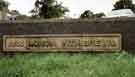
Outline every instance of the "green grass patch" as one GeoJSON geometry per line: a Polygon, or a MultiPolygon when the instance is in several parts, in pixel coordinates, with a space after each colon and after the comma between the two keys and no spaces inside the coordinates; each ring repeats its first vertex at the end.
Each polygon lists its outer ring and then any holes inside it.
{"type": "Polygon", "coordinates": [[[133,56],[124,52],[120,53],[106,53],[100,54],[82,53],[42,53],[37,53],[21,54],[17,54],[12,57],[6,56],[1,56],[0,59],[0,77],[134,77],[135,75],[135,56],[133,56]]]}

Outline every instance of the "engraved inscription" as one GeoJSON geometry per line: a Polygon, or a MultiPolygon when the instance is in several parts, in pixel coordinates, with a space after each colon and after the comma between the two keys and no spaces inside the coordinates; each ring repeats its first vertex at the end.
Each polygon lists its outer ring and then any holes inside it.
{"type": "Polygon", "coordinates": [[[3,47],[5,51],[57,51],[55,50],[64,51],[92,51],[90,50],[95,51],[102,51],[104,50],[109,51],[120,50],[121,48],[121,36],[119,34],[115,34],[109,35],[110,34],[104,35],[106,34],[99,35],[101,34],[95,35],[88,35],[84,36],[86,35],[81,36],[83,35],[78,35],[76,34],[75,36],[71,35],[52,35],[48,36],[44,35],[40,36],[36,35],[28,36],[17,35],[13,36],[6,36],[3,38],[4,42],[2,43],[4,43],[3,47]]]}

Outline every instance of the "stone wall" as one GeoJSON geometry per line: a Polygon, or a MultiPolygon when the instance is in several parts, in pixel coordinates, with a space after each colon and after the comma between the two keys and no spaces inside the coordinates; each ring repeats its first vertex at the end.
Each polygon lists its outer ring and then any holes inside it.
{"type": "MultiPolygon", "coordinates": [[[[51,20],[42,20],[38,21],[34,20],[30,21],[14,21],[16,22],[1,21],[0,26],[0,31],[1,39],[3,35],[21,35],[42,34],[107,34],[118,33],[122,35],[122,49],[130,51],[134,51],[135,49],[135,18],[112,18],[108,19],[102,19],[84,20],[51,20]]],[[[0,47],[2,51],[2,39],[0,42],[0,47]]]]}

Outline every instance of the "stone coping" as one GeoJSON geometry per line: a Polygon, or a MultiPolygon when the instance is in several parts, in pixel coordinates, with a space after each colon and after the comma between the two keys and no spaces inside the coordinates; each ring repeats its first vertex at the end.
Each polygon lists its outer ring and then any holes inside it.
{"type": "Polygon", "coordinates": [[[67,23],[65,22],[69,23],[73,23],[76,22],[74,23],[79,22],[77,23],[82,22],[107,22],[112,21],[110,22],[115,21],[113,22],[118,21],[116,22],[121,21],[135,21],[135,17],[118,17],[114,18],[102,18],[88,19],[35,19],[29,20],[31,19],[25,20],[19,20],[13,21],[1,20],[0,23],[44,23],[49,22],[47,23],[51,22],[50,23],[54,22],[52,23],[62,22],[67,23]]]}

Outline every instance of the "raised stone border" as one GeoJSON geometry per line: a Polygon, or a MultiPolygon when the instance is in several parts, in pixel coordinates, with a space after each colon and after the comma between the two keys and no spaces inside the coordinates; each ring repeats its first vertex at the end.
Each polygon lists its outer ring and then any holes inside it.
{"type": "Polygon", "coordinates": [[[121,49],[121,35],[119,34],[47,34],[43,35],[43,34],[41,35],[4,35],[3,40],[3,48],[4,52],[87,52],[85,51],[89,52],[93,51],[94,52],[109,52],[120,51],[121,49]]]}

